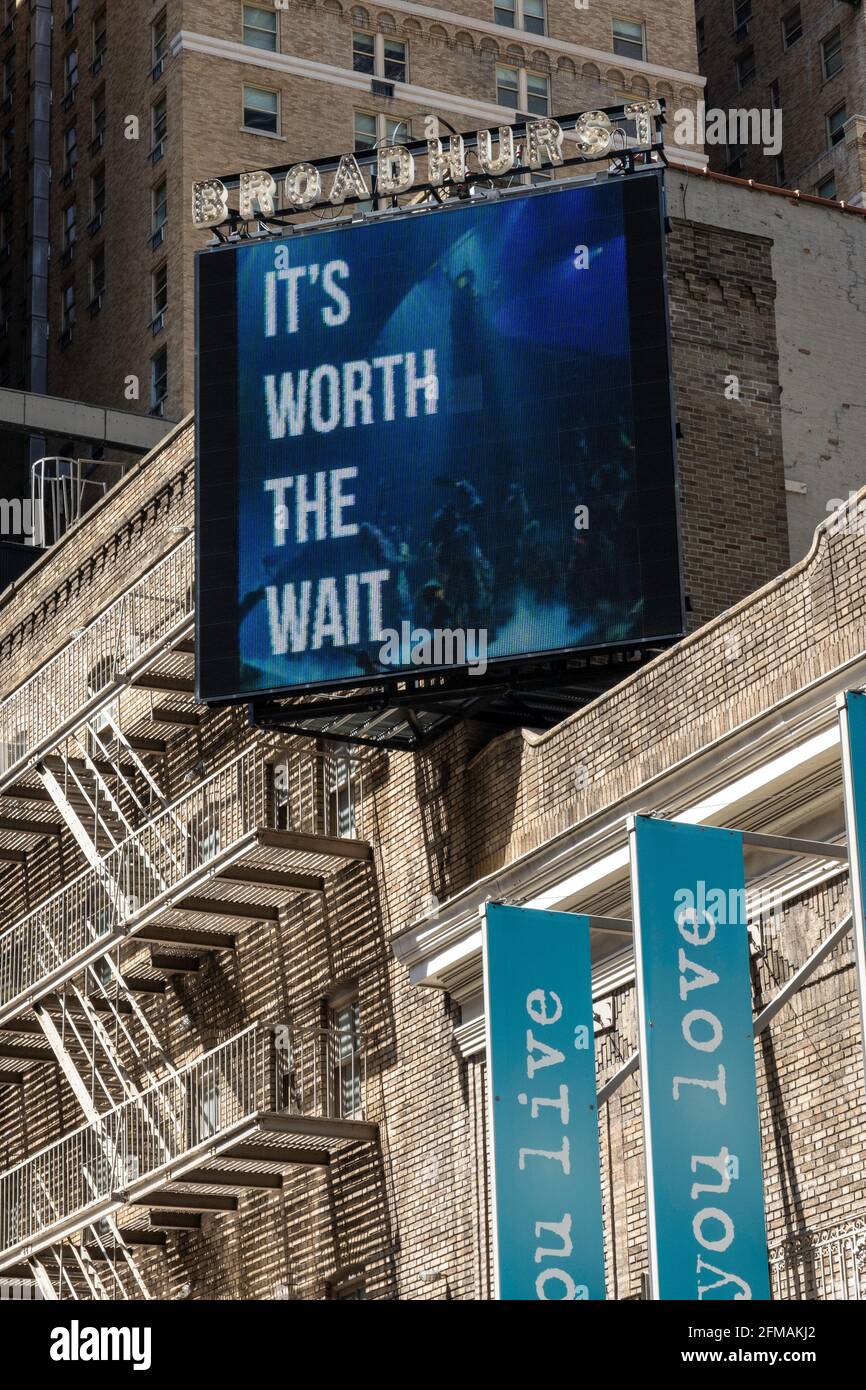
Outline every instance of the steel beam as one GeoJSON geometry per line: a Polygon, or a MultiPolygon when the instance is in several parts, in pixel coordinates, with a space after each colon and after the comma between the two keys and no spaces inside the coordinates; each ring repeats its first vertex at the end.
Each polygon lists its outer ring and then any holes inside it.
{"type": "Polygon", "coordinates": [[[325,889],[325,878],[314,875],[275,870],[262,867],[247,867],[236,865],[220,871],[215,875],[216,879],[237,883],[324,893],[325,889]]]}
{"type": "Polygon", "coordinates": [[[17,428],[33,434],[58,435],[77,441],[137,453],[146,453],[157,446],[173,427],[172,421],[112,408],[108,409],[69,399],[5,387],[0,390],[0,424],[17,428]]]}
{"type": "Polygon", "coordinates": [[[772,852],[788,853],[803,856],[847,862],[849,857],[847,847],[795,837],[781,836],[745,831],[740,833],[744,844],[757,849],[772,852]]]}
{"type": "Polygon", "coordinates": [[[0,831],[17,834],[41,836],[48,835],[61,836],[61,827],[54,823],[45,821],[25,819],[0,815],[0,831]]]}
{"type": "Polygon", "coordinates": [[[589,914],[589,926],[591,930],[598,930],[624,935],[633,936],[633,923],[628,919],[600,916],[589,914]]]}
{"type": "Polygon", "coordinates": [[[330,1162],[330,1156],[327,1151],[281,1146],[270,1146],[251,1143],[244,1143],[221,1151],[219,1157],[227,1159],[242,1159],[253,1160],[271,1164],[276,1167],[293,1165],[328,1166],[330,1162]]]}
{"type": "Polygon", "coordinates": [[[130,684],[134,687],[140,689],[194,695],[194,682],[192,678],[183,677],[151,671],[143,673],[133,678],[130,684]]]}
{"type": "MultiPolygon", "coordinates": [[[[779,991],[773,999],[753,1020],[753,1036],[757,1037],[765,1030],[780,1011],[805,984],[814,971],[824,962],[851,928],[853,917],[849,914],[840,921],[827,938],[823,941],[779,991]]],[[[639,1066],[639,1053],[635,1052],[628,1059],[597,1093],[597,1108],[600,1109],[639,1066]]]]}
{"type": "Polygon", "coordinates": [[[366,841],[298,832],[270,829],[263,829],[258,832],[258,840],[261,845],[274,848],[346,859],[369,862],[373,856],[371,847],[366,841]]]}
{"type": "Polygon", "coordinates": [[[53,1065],[59,1065],[51,1049],[44,1049],[23,1045],[0,1042],[0,1058],[11,1060],[28,1061],[47,1063],[53,1065]]]}
{"type": "Polygon", "coordinates": [[[200,972],[201,962],[197,957],[172,955],[173,954],[151,952],[150,962],[153,969],[164,971],[170,974],[194,974],[200,972]]]}
{"type": "Polygon", "coordinates": [[[159,926],[151,924],[142,928],[136,935],[137,939],[143,942],[151,942],[161,944],[190,946],[207,950],[236,950],[236,939],[233,934],[201,931],[196,929],[170,926],[159,926]]]}
{"type": "Polygon", "coordinates": [[[176,710],[166,707],[153,706],[150,712],[152,722],[191,727],[198,727],[201,721],[200,715],[196,711],[176,710]]]}
{"type": "Polygon", "coordinates": [[[763,1032],[773,1019],[806,982],[811,975],[827,958],[835,947],[844,937],[852,926],[853,916],[849,913],[841,921],[782,987],[770,1002],[754,1019],[753,1032],[756,1037],[763,1032]]]}
{"type": "Polygon", "coordinates": [[[281,1175],[256,1173],[240,1170],[227,1170],[202,1168],[185,1172],[179,1181],[190,1184],[200,1184],[210,1186],[226,1186],[257,1189],[280,1190],[284,1184],[281,1175]]]}
{"type": "Polygon", "coordinates": [[[150,1211],[150,1221],[152,1226],[156,1228],[197,1230],[201,1228],[201,1215],[188,1212],[176,1212],[165,1210],[150,1211]]]}
{"type": "MultiPolygon", "coordinates": [[[[159,1191],[147,1196],[131,1199],[129,1204],[138,1207],[144,1207],[154,1210],[192,1211],[196,1212],[237,1211],[237,1197],[226,1194],[194,1193],[189,1194],[175,1191],[159,1191]]],[[[183,1178],[176,1181],[187,1181],[183,1178]]]]}
{"type": "Polygon", "coordinates": [[[269,905],[221,900],[192,896],[185,898],[174,904],[174,910],[223,917],[238,918],[247,920],[277,922],[279,918],[279,909],[269,905]]]}

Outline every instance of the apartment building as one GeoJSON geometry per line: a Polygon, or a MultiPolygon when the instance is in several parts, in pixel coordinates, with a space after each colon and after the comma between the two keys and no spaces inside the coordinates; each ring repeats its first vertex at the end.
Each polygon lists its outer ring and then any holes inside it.
{"type": "Polygon", "coordinates": [[[388,9],[329,0],[248,3],[219,0],[6,0],[0,50],[3,89],[0,128],[0,384],[178,419],[193,405],[193,253],[201,243],[188,218],[192,180],[358,148],[399,132],[423,133],[423,115],[432,113],[459,131],[514,118],[515,111],[565,113],[618,102],[624,95],[661,96],[673,107],[694,106],[701,92],[691,0],[647,0],[621,7],[613,0],[579,9],[569,0],[465,0],[444,9],[403,0],[388,9]]]}
{"type": "Polygon", "coordinates": [[[788,573],[786,522],[773,238],[744,226],[749,198],[813,227],[861,225],[862,213],[793,203],[740,185],[725,209],[725,181],[669,171],[672,357],[683,433],[680,456],[684,564],[694,630],[688,638],[545,733],[515,730],[496,737],[465,724],[421,754],[327,744],[252,729],[243,708],[208,709],[194,703],[194,420],[188,419],[133,468],[0,599],[0,1127],[0,1275],[59,1299],[485,1299],[491,1297],[488,1124],[477,905],[488,896],[590,913],[609,923],[592,932],[608,1298],[641,1297],[647,1256],[631,942],[608,925],[630,919],[626,818],[635,809],[774,835],[770,856],[752,853],[755,1014],[786,990],[756,1045],[772,1284],[776,1298],[863,1296],[862,1066],[850,935],[835,694],[866,683],[863,499],[823,525],[808,556],[788,573]],[[748,388],[738,401],[719,388],[732,369],[748,388]],[[703,220],[690,215],[704,189],[703,220]]]}
{"type": "Polygon", "coordinates": [[[699,64],[707,80],[706,99],[709,109],[781,111],[783,126],[782,150],[769,152],[763,143],[731,131],[729,141],[708,147],[711,166],[720,171],[863,206],[866,194],[866,19],[862,4],[847,0],[695,0],[699,64]]]}

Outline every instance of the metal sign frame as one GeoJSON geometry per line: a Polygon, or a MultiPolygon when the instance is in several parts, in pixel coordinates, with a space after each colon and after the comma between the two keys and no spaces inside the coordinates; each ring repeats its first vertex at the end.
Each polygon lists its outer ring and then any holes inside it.
{"type": "MultiPolygon", "coordinates": [[[[661,99],[629,102],[554,118],[529,117],[498,129],[510,131],[518,158],[513,168],[501,174],[486,172],[478,162],[479,135],[489,137],[490,132],[482,130],[471,133],[450,132],[466,154],[475,156],[476,169],[466,168],[466,179],[420,179],[410,185],[414,203],[419,194],[434,205],[452,196],[468,197],[470,185],[502,186],[537,167],[572,168],[610,161],[611,172],[630,173],[641,165],[666,164],[664,148],[665,101],[661,99]],[[562,151],[559,160],[532,165],[526,155],[526,141],[530,127],[544,124],[556,128],[570,152],[562,151]],[[580,136],[586,122],[601,118],[609,125],[612,135],[605,149],[597,138],[592,149],[580,148],[588,143],[580,136]],[[637,126],[633,144],[630,128],[637,126]]],[[[302,165],[297,162],[275,166],[265,170],[232,172],[193,184],[193,223],[200,231],[208,231],[221,242],[248,236],[247,224],[256,223],[260,233],[285,235],[299,224],[293,219],[331,214],[329,221],[338,221],[340,207],[350,208],[349,220],[356,216],[358,203],[388,198],[385,214],[402,207],[398,195],[380,191],[378,171],[381,142],[366,150],[302,161],[318,177],[335,174],[349,158],[359,170],[369,174],[370,190],[365,196],[350,192],[336,200],[319,198],[305,207],[275,200],[266,216],[260,211],[244,216],[239,208],[225,207],[220,220],[209,224],[196,217],[195,210],[203,189],[219,186],[222,195],[264,175],[284,190],[288,174],[302,165]]],[[[436,146],[441,118],[424,114],[436,136],[408,141],[388,148],[405,150],[412,161],[429,158],[431,146],[436,146]]]]}

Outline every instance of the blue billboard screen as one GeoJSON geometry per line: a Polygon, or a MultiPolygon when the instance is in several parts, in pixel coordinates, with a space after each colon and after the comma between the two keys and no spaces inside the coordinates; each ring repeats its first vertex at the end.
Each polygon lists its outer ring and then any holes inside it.
{"type": "Polygon", "coordinates": [[[206,700],[362,685],[407,674],[477,674],[528,658],[638,644],[679,635],[682,619],[659,179],[653,175],[475,201],[356,225],[243,243],[198,256],[198,365],[199,695],[206,700]]]}

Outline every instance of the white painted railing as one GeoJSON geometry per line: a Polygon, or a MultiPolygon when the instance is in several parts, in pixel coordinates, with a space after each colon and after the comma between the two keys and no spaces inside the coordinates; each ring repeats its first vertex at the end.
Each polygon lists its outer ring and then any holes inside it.
{"type": "Polygon", "coordinates": [[[108,1201],[128,1188],[258,1112],[272,1110],[275,1104],[272,1029],[255,1024],[142,1093],[0,1174],[0,1257],[22,1244],[36,1240],[41,1233],[108,1201]]]}
{"type": "Polygon", "coordinates": [[[773,1298],[788,1301],[866,1301],[866,1218],[858,1217],[849,1222],[805,1231],[789,1237],[784,1243],[771,1251],[770,1266],[773,1298]]]}
{"type": "Polygon", "coordinates": [[[30,678],[0,702],[0,783],[10,782],[27,761],[50,748],[60,736],[81,724],[122,685],[129,672],[139,667],[190,624],[193,615],[194,538],[191,534],[146,572],[30,678]]]}
{"type": "Polygon", "coordinates": [[[94,1219],[94,1208],[118,1201],[128,1190],[165,1170],[178,1162],[256,1114],[278,1112],[359,1121],[366,1113],[366,1042],[331,1029],[294,1030],[290,1026],[255,1023],[161,1081],[0,1174],[0,1260],[53,1229],[69,1234],[94,1219]]]}
{"type": "Polygon", "coordinates": [[[0,1012],[28,1002],[40,989],[57,984],[93,954],[101,942],[107,950],[125,929],[135,931],[135,925],[195,877],[218,857],[227,855],[249,832],[279,823],[288,830],[353,839],[361,822],[359,791],[352,819],[347,819],[332,790],[335,782],[334,761],[341,754],[312,755],[304,746],[291,755],[288,794],[283,816],[275,817],[273,774],[259,746],[248,749],[142,825],[112,850],[96,866],[87,868],[0,934],[0,1012]]]}

